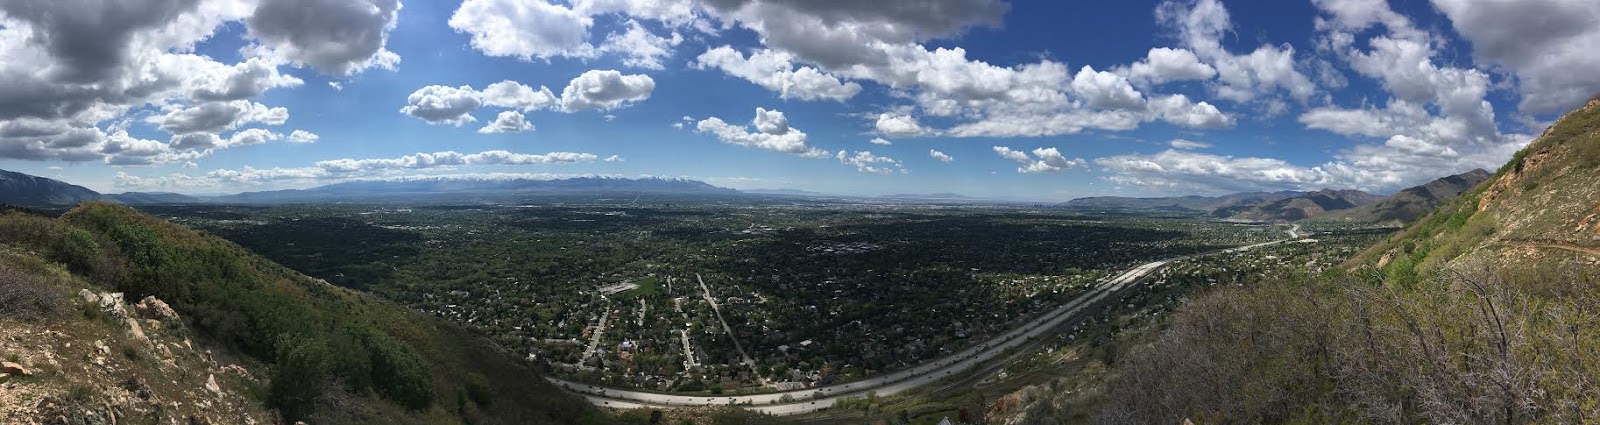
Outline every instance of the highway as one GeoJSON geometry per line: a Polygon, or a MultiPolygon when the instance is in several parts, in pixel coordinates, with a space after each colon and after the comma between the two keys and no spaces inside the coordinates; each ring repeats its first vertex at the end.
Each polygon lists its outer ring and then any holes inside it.
{"type": "Polygon", "coordinates": [[[843,384],[774,393],[724,396],[696,396],[658,393],[612,388],[572,382],[550,377],[546,379],[558,386],[581,395],[597,406],[626,409],[647,407],[652,408],[721,405],[741,405],[748,409],[775,415],[795,415],[827,409],[845,397],[858,397],[870,390],[880,396],[889,396],[957,375],[991,361],[1004,360],[1007,351],[1052,332],[1080,313],[1119,293],[1149,274],[1173,262],[1201,255],[1241,252],[1299,239],[1299,224],[1287,231],[1291,238],[1204,253],[1165,259],[1140,265],[1096,286],[1077,298],[1024,325],[977,345],[948,356],[899,371],[843,384]]]}

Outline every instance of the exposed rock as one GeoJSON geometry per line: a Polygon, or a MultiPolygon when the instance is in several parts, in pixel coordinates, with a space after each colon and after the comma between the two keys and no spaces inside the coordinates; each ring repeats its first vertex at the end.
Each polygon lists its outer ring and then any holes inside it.
{"type": "Polygon", "coordinates": [[[213,393],[219,397],[223,396],[222,390],[216,381],[214,375],[209,375],[207,381],[204,385],[205,389],[213,393]]]}
{"type": "Polygon", "coordinates": [[[178,319],[177,313],[165,302],[152,296],[146,296],[135,306],[135,310],[143,317],[149,319],[159,320],[178,319]]]}
{"type": "Polygon", "coordinates": [[[232,373],[246,380],[253,381],[254,379],[253,375],[245,368],[236,364],[231,364],[224,367],[223,372],[232,373]]]}
{"type": "Polygon", "coordinates": [[[32,372],[20,364],[12,362],[0,362],[0,373],[3,373],[16,376],[31,376],[32,372]]]}

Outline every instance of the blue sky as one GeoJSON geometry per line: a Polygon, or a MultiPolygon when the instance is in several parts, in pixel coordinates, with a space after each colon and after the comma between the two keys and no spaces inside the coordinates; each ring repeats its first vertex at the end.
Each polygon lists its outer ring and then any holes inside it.
{"type": "Polygon", "coordinates": [[[1472,168],[1496,168],[1558,115],[1600,91],[1599,67],[1589,48],[1600,43],[1600,3],[1577,0],[1506,2],[1416,0],[1020,2],[964,0],[854,2],[783,0],[486,0],[410,2],[391,0],[109,0],[78,5],[22,2],[0,6],[0,168],[57,178],[106,192],[165,191],[202,194],[313,186],[352,179],[558,177],[585,175],[686,177],[740,189],[785,188],[848,194],[955,192],[973,196],[1048,201],[1095,195],[1156,195],[1334,187],[1387,192],[1472,168]]]}

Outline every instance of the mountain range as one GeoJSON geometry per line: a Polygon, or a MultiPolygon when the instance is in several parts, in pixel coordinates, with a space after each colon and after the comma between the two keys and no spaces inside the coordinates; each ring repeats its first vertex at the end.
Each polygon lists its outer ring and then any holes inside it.
{"type": "Polygon", "coordinates": [[[501,200],[525,196],[556,195],[740,195],[740,191],[715,186],[700,181],[683,179],[586,177],[548,180],[530,179],[482,179],[436,178],[400,180],[370,180],[343,182],[306,189],[247,192],[230,195],[204,197],[162,192],[129,192],[117,194],[102,194],[87,188],[47,178],[0,170],[0,204],[31,206],[72,206],[87,201],[112,201],[133,205],[215,203],[271,203],[376,201],[398,199],[444,198],[449,199],[501,200]]]}

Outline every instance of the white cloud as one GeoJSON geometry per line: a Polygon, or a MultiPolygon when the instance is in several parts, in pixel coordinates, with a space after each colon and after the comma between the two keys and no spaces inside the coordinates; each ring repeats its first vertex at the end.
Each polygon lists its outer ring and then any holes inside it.
{"type": "Polygon", "coordinates": [[[861,91],[861,87],[858,83],[842,81],[837,77],[810,67],[795,67],[793,55],[767,48],[747,56],[727,45],[708,50],[699,56],[694,66],[699,69],[716,68],[732,76],[747,80],[779,94],[782,99],[845,101],[861,91]]]}
{"type": "Polygon", "coordinates": [[[1136,62],[1125,68],[1118,68],[1116,71],[1124,75],[1131,81],[1145,85],[1157,85],[1171,82],[1193,80],[1209,80],[1217,75],[1216,69],[1204,63],[1190,50],[1160,47],[1150,49],[1145,59],[1136,62]]]}
{"type": "Polygon", "coordinates": [[[503,111],[498,114],[496,119],[478,130],[478,133],[484,134],[501,133],[509,133],[533,131],[536,127],[527,121],[523,115],[517,111],[503,111]]]}
{"type": "Polygon", "coordinates": [[[314,133],[308,131],[296,129],[292,131],[288,138],[289,141],[293,143],[314,143],[321,137],[314,133]]]}
{"type": "Polygon", "coordinates": [[[839,150],[835,157],[842,164],[853,166],[861,173],[876,174],[890,174],[895,172],[908,173],[903,163],[892,158],[874,155],[869,151],[857,151],[853,155],[844,150],[839,150]]]}
{"type": "Polygon", "coordinates": [[[483,104],[479,94],[469,86],[454,87],[435,85],[430,85],[417,90],[408,96],[407,105],[400,109],[401,112],[423,120],[431,124],[449,124],[457,126],[476,121],[470,114],[483,104]]]}
{"type": "Polygon", "coordinates": [[[203,101],[224,101],[248,99],[258,97],[273,88],[286,87],[296,87],[303,84],[303,80],[281,73],[276,65],[260,58],[251,58],[246,61],[230,66],[215,62],[197,62],[199,70],[193,77],[184,82],[190,98],[203,101]]]}
{"type": "Polygon", "coordinates": [[[606,162],[624,162],[625,160],[624,158],[618,155],[612,155],[607,157],[602,161],[606,162]]]}
{"type": "Polygon", "coordinates": [[[541,0],[465,0],[449,19],[447,24],[457,31],[471,35],[471,46],[486,55],[493,56],[515,57],[525,60],[565,57],[589,58],[597,54],[596,48],[588,42],[589,32],[594,20],[565,6],[541,0]]]}
{"type": "Polygon", "coordinates": [[[1222,39],[1233,27],[1229,13],[1219,0],[1166,0],[1159,5],[1156,14],[1159,22],[1178,31],[1182,44],[1216,70],[1218,79],[1211,89],[1218,97],[1238,102],[1248,102],[1275,95],[1281,91],[1302,103],[1308,102],[1317,90],[1315,83],[1297,68],[1294,48],[1289,45],[1263,45],[1248,54],[1236,54],[1223,47],[1222,39]]]}
{"type": "Polygon", "coordinates": [[[924,127],[912,116],[908,114],[883,113],[878,115],[875,125],[877,132],[886,136],[893,137],[914,137],[931,134],[930,130],[924,127]]]}
{"type": "Polygon", "coordinates": [[[560,99],[562,110],[568,112],[574,112],[586,110],[609,110],[624,107],[648,99],[655,88],[655,81],[647,75],[626,75],[614,70],[590,70],[575,78],[564,88],[560,99]]]}
{"type": "Polygon", "coordinates": [[[1150,112],[1164,121],[1180,127],[1194,129],[1218,129],[1232,127],[1235,123],[1234,119],[1221,112],[1218,108],[1206,102],[1191,103],[1185,95],[1176,94],[1167,96],[1152,98],[1149,104],[1150,112]]]}
{"type": "Polygon", "coordinates": [[[757,130],[763,133],[775,135],[780,135],[789,133],[791,129],[785,115],[780,111],[757,108],[755,118],[751,121],[757,130]]]}
{"type": "Polygon", "coordinates": [[[598,159],[596,155],[587,153],[553,152],[546,154],[523,154],[500,150],[494,150],[470,154],[464,154],[453,151],[445,151],[430,153],[419,153],[393,158],[367,159],[341,159],[315,162],[315,167],[333,174],[402,169],[423,169],[471,165],[522,165],[582,162],[592,162],[598,159]]]}
{"type": "Polygon", "coordinates": [[[882,138],[874,138],[869,140],[869,143],[877,145],[884,145],[886,146],[894,144],[890,141],[882,138]]]}
{"type": "Polygon", "coordinates": [[[284,135],[258,128],[253,128],[238,131],[229,137],[223,145],[217,146],[221,148],[228,148],[261,144],[282,139],[284,135]]]}
{"type": "Polygon", "coordinates": [[[528,86],[518,82],[509,80],[504,80],[490,85],[480,92],[481,98],[484,105],[495,107],[518,109],[525,112],[556,107],[558,100],[548,87],[541,86],[537,91],[528,86]]]}
{"type": "Polygon", "coordinates": [[[953,157],[940,151],[930,149],[929,154],[930,157],[945,163],[953,162],[953,157]]]}
{"type": "Polygon", "coordinates": [[[1351,175],[1344,174],[1342,168],[1308,168],[1296,166],[1280,160],[1267,158],[1239,158],[1176,150],[1168,150],[1152,155],[1129,154],[1098,158],[1095,163],[1112,174],[1108,179],[1119,184],[1158,188],[1174,191],[1234,192],[1267,189],[1310,189],[1323,187],[1336,182],[1351,182],[1351,175]]]}
{"type": "Polygon", "coordinates": [[[1213,145],[1209,143],[1193,141],[1182,139],[1174,139],[1169,142],[1170,146],[1175,149],[1190,150],[1207,149],[1213,147],[1213,145]]]}
{"type": "Polygon", "coordinates": [[[753,133],[744,126],[732,125],[714,116],[700,121],[696,124],[696,132],[712,134],[725,143],[741,146],[776,151],[811,158],[825,158],[829,156],[829,152],[810,145],[804,132],[789,126],[787,120],[781,112],[757,108],[756,115],[751,124],[758,130],[753,133]]]}
{"type": "Polygon", "coordinates": [[[646,69],[659,70],[664,68],[662,61],[673,54],[673,49],[683,41],[683,37],[677,32],[673,32],[667,37],[654,34],[647,29],[639,22],[635,20],[630,20],[626,22],[627,30],[621,33],[610,34],[598,50],[602,52],[613,53],[623,56],[624,65],[646,69]]]}
{"type": "Polygon", "coordinates": [[[1066,169],[1086,167],[1087,163],[1081,158],[1073,158],[1069,159],[1062,155],[1057,148],[1037,148],[1032,151],[1033,157],[1029,157],[1027,153],[1003,146],[993,146],[993,150],[1003,158],[1017,162],[1022,165],[1016,171],[1024,174],[1033,173],[1058,172],[1066,169]]]}
{"type": "Polygon", "coordinates": [[[393,69],[401,58],[385,48],[389,32],[395,27],[401,5],[399,0],[261,0],[246,23],[250,34],[261,42],[268,56],[290,63],[309,65],[325,73],[336,75],[350,75],[373,67],[393,69]]]}
{"type": "Polygon", "coordinates": [[[1120,110],[1138,110],[1144,107],[1145,101],[1142,94],[1133,88],[1126,78],[1110,72],[1098,71],[1089,66],[1083,66],[1073,79],[1071,86],[1073,92],[1085,100],[1092,108],[1120,110]]]}

